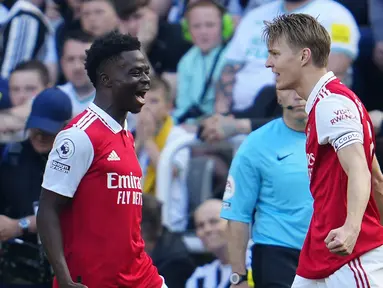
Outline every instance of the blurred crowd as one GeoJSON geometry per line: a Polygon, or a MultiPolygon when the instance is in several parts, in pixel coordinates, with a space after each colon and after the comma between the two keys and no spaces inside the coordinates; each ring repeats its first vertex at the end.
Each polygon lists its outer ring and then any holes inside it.
{"type": "Polygon", "coordinates": [[[128,114],[128,125],[135,138],[137,155],[144,174],[143,187],[144,197],[142,231],[147,250],[169,288],[228,287],[231,268],[228,264],[227,240],[225,233],[226,220],[220,218],[221,201],[234,151],[230,139],[248,134],[281,115],[282,109],[277,100],[274,74],[264,66],[269,52],[261,36],[265,21],[270,21],[281,13],[307,13],[318,18],[331,35],[332,45],[328,68],[359,96],[369,111],[377,136],[382,135],[383,109],[380,86],[383,79],[383,0],[224,0],[218,1],[202,0],[1,0],[0,5],[0,240],[0,285],[29,285],[37,288],[51,281],[51,270],[43,255],[36,232],[35,217],[46,160],[56,135],[68,121],[86,109],[95,97],[95,90],[87,75],[84,65],[86,53],[95,38],[115,30],[135,36],[141,41],[141,49],[151,66],[151,88],[145,97],[146,103],[140,114],[128,114]],[[170,166],[171,180],[168,200],[172,202],[169,221],[163,226],[161,204],[157,197],[157,168],[162,151],[173,141],[193,136],[206,144],[183,148],[176,152],[170,166]],[[193,251],[184,240],[184,235],[195,235],[202,243],[204,253],[193,251]]]}

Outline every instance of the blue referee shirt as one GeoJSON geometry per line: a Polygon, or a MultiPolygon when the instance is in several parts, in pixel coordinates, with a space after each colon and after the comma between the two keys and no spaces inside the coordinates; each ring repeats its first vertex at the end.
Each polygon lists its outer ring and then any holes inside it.
{"type": "Polygon", "coordinates": [[[304,133],[295,131],[287,127],[281,117],[251,133],[241,145],[232,162],[225,191],[221,217],[226,219],[253,224],[252,229],[252,238],[255,243],[301,249],[311,220],[313,200],[309,188],[309,182],[305,149],[306,138],[304,133]]]}

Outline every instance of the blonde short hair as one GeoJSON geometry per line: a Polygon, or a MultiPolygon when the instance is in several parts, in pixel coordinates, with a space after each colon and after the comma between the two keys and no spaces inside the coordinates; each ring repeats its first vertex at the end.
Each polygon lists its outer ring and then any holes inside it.
{"type": "Polygon", "coordinates": [[[325,28],[320,24],[316,18],[306,14],[286,14],[276,17],[273,21],[269,22],[265,21],[266,28],[264,28],[263,35],[266,42],[269,47],[276,41],[282,37],[285,38],[290,47],[299,48],[297,49],[309,48],[311,52],[313,64],[321,69],[327,66],[328,58],[330,53],[331,41],[331,37],[325,28]]]}

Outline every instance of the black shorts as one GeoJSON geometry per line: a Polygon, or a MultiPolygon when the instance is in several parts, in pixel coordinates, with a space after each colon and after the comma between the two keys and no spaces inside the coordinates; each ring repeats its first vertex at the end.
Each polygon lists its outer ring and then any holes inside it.
{"type": "Polygon", "coordinates": [[[252,248],[252,272],[255,285],[256,288],[290,288],[294,280],[299,259],[300,250],[278,246],[255,244],[252,248]]]}

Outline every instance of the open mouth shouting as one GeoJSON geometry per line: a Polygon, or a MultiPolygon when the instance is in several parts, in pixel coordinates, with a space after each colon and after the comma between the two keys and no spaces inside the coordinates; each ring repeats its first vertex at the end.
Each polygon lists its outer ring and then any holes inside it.
{"type": "Polygon", "coordinates": [[[148,90],[146,89],[138,91],[135,94],[136,101],[140,104],[143,105],[145,104],[145,95],[148,90]]]}

